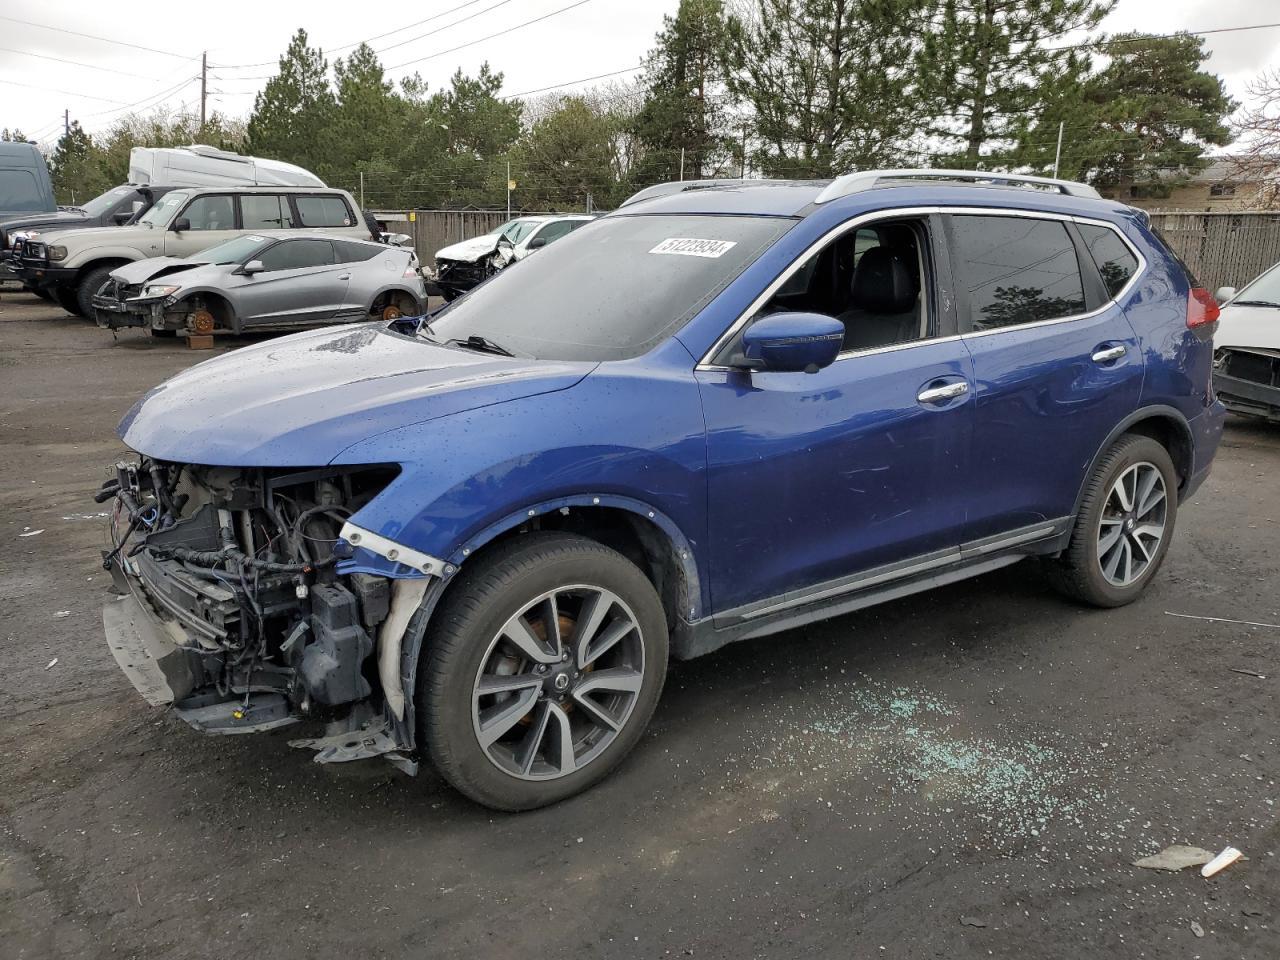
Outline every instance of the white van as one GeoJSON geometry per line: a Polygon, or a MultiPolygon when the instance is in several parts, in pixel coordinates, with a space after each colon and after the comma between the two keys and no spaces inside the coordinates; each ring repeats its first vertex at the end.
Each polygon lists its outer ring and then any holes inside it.
{"type": "Polygon", "coordinates": [[[136,147],[131,150],[128,182],[137,185],[156,185],[194,187],[225,186],[282,186],[325,187],[323,181],[309,171],[297,166],[279,161],[245,156],[204,145],[191,145],[179,148],[154,148],[136,147]]]}

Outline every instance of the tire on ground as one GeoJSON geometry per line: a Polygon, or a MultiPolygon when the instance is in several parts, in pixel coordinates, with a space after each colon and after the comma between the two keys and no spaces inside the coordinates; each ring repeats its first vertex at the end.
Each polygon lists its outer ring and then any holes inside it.
{"type": "Polygon", "coordinates": [[[75,288],[59,286],[52,289],[52,299],[63,309],[73,316],[82,316],[75,288]]]}
{"type": "Polygon", "coordinates": [[[461,572],[428,627],[416,692],[419,739],[442,776],[462,793],[483,804],[504,811],[526,810],[557,802],[583,790],[605,777],[630,752],[643,734],[661,693],[668,660],[668,630],[660,598],[643,572],[621,554],[590,539],[574,535],[547,532],[523,534],[477,558],[461,572]],[[626,722],[605,751],[581,769],[558,779],[522,780],[505,772],[491,761],[475,735],[472,717],[472,688],[494,637],[511,616],[536,597],[559,587],[579,584],[603,587],[615,593],[633,612],[644,642],[643,684],[626,722]]]}
{"type": "Polygon", "coordinates": [[[108,280],[112,271],[116,267],[110,266],[93,268],[82,276],[76,289],[76,300],[78,307],[78,315],[87,319],[93,319],[95,315],[92,303],[93,298],[108,280]]]}
{"type": "Polygon", "coordinates": [[[1146,436],[1128,434],[1121,437],[1102,458],[1087,482],[1068,547],[1061,555],[1047,562],[1047,572],[1051,583],[1061,592],[1071,598],[1090,605],[1106,608],[1122,606],[1136,600],[1155,576],[1166,556],[1174,534],[1177,510],[1178,483],[1176,470],[1168,452],[1162,444],[1146,436]],[[1113,484],[1128,467],[1141,462],[1151,463],[1160,471],[1165,485],[1166,510],[1164,531],[1155,556],[1142,573],[1133,583],[1123,586],[1112,585],[1104,576],[1098,555],[1099,527],[1113,484]]]}

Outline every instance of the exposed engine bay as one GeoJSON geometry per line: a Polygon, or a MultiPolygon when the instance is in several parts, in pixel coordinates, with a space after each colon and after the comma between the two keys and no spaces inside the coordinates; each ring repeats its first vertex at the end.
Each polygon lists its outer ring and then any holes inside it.
{"type": "Polygon", "coordinates": [[[390,710],[384,685],[379,673],[378,648],[389,655],[382,667],[398,679],[399,642],[408,614],[397,617],[395,637],[384,635],[397,590],[403,590],[415,609],[425,583],[338,569],[353,550],[340,536],[345,522],[391,482],[399,470],[393,466],[273,470],[168,463],[146,459],[116,465],[116,476],[97,493],[98,502],[113,501],[110,551],[104,551],[104,565],[178,648],[164,657],[131,647],[130,630],[114,630],[113,653],[144,696],[148,693],[129,669],[161,667],[168,695],[148,698],[155,702],[171,701],[176,712],[196,728],[209,733],[256,732],[310,720],[327,724],[322,739],[294,742],[320,750],[317,760],[348,760],[381,754],[413,764],[395,751],[406,746],[403,698],[390,710]]]}

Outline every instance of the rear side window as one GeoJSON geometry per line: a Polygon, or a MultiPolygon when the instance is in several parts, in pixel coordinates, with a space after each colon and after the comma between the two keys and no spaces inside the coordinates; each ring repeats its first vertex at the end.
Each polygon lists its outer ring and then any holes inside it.
{"type": "Polygon", "coordinates": [[[295,197],[295,202],[301,222],[301,226],[306,228],[329,227],[350,227],[355,223],[344,199],[339,196],[300,195],[295,197]]]}
{"type": "Polygon", "coordinates": [[[334,242],[339,262],[350,263],[366,261],[372,259],[381,253],[387,252],[388,247],[371,243],[359,243],[338,240],[334,242]]]}
{"type": "Polygon", "coordinates": [[[988,330],[1061,318],[1085,312],[1084,287],[1075,246],[1063,222],[1024,217],[953,216],[950,221],[955,279],[959,288],[968,295],[968,330],[988,330]]]}
{"type": "Polygon", "coordinates": [[[287,228],[291,226],[291,219],[287,202],[281,195],[258,195],[241,195],[240,200],[243,228],[257,230],[287,228]]]}
{"type": "Polygon", "coordinates": [[[267,272],[331,265],[335,262],[332,242],[325,240],[311,239],[287,240],[277,244],[264,253],[261,258],[264,267],[267,272]]]}
{"type": "Polygon", "coordinates": [[[1078,227],[1086,246],[1101,275],[1109,296],[1115,299],[1137,271],[1139,262],[1123,240],[1111,228],[1078,223],[1078,227]]]}

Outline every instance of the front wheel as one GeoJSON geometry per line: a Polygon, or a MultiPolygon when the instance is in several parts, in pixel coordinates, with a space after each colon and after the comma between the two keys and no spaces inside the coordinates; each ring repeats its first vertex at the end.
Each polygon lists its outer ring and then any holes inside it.
{"type": "Polygon", "coordinates": [[[492,808],[511,811],[537,808],[574,795],[606,776],[638,742],[659,699],[667,668],[668,638],[663,607],[651,583],[635,565],[613,550],[580,536],[541,533],[523,535],[463,570],[433,624],[418,701],[422,739],[441,774],[462,793],[492,808]]]}
{"type": "Polygon", "coordinates": [[[1117,607],[1134,601],[1152,580],[1168,552],[1174,531],[1177,509],[1177,476],[1169,454],[1163,445],[1146,436],[1130,435],[1121,438],[1106,454],[1089,480],[1067,551],[1051,563],[1050,576],[1056,587],[1069,596],[1098,607],[1117,607]]]}
{"type": "Polygon", "coordinates": [[[96,316],[92,301],[110,279],[110,274],[115,267],[105,266],[90,270],[81,280],[76,290],[77,314],[85,319],[92,319],[96,316]]]}

